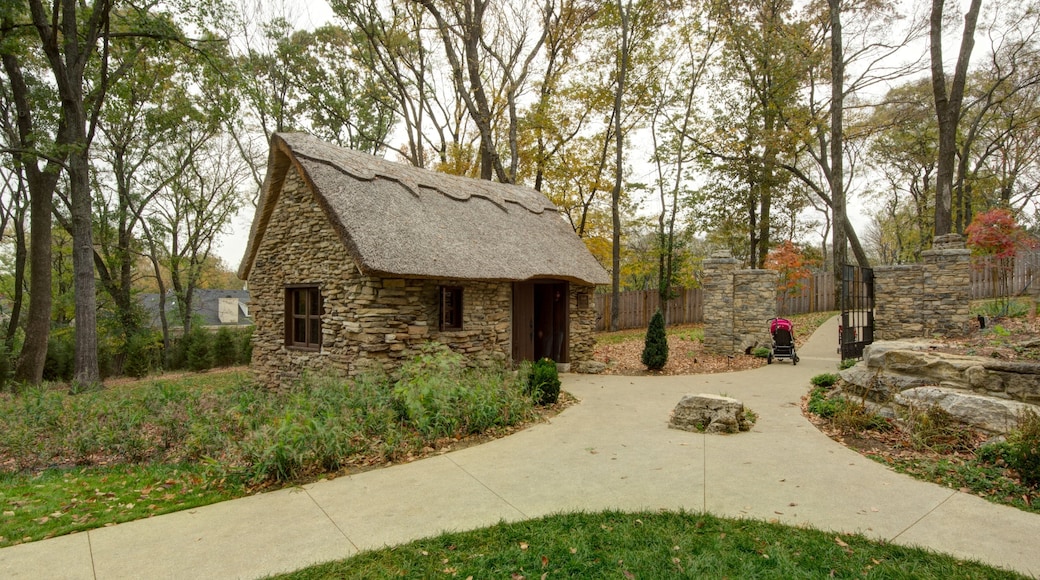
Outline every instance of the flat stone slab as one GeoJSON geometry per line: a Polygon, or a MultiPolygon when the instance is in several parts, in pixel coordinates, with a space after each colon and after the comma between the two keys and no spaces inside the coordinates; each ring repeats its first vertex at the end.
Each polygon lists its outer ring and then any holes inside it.
{"type": "Polygon", "coordinates": [[[746,418],[743,402],[732,398],[709,394],[690,394],[683,397],[672,412],[669,427],[687,431],[709,433],[734,433],[750,430],[750,425],[746,418]]]}
{"type": "Polygon", "coordinates": [[[904,390],[895,396],[894,403],[902,408],[923,410],[936,405],[945,410],[957,421],[975,426],[994,433],[1006,433],[1015,427],[1028,410],[1036,410],[1035,406],[1010,400],[975,394],[942,387],[926,386],[904,390]]]}

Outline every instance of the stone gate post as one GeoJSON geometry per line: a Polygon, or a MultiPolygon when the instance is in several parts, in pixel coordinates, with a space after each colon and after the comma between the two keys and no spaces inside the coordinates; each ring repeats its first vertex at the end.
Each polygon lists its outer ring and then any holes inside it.
{"type": "Polygon", "coordinates": [[[733,288],[733,275],[736,271],[739,263],[728,250],[718,250],[703,262],[704,330],[704,345],[707,352],[722,354],[731,354],[733,350],[733,288]]]}
{"type": "Polygon", "coordinates": [[[920,310],[923,317],[925,336],[938,335],[951,337],[962,336],[970,331],[970,301],[971,297],[970,264],[970,252],[965,246],[963,238],[955,233],[934,238],[932,249],[921,253],[924,265],[922,306],[920,310]]]}

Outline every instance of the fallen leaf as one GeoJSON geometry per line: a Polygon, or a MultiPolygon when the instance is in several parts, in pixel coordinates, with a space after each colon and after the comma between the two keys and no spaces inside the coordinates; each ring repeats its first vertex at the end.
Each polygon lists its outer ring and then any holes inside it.
{"type": "Polygon", "coordinates": [[[43,516],[43,517],[36,519],[36,523],[41,524],[45,524],[50,521],[50,517],[46,516],[43,516]]]}
{"type": "Polygon", "coordinates": [[[845,548],[849,547],[847,543],[843,541],[840,537],[835,537],[835,540],[837,544],[841,547],[845,548]]]}
{"type": "Polygon", "coordinates": [[[633,580],[635,577],[632,573],[627,570],[624,570],[623,573],[626,579],[633,580]]]}
{"type": "Polygon", "coordinates": [[[529,547],[529,545],[525,542],[520,542],[519,545],[520,549],[526,551],[529,547]]]}
{"type": "Polygon", "coordinates": [[[570,553],[572,554],[576,554],[578,550],[576,549],[578,548],[571,547],[570,549],[570,553]]]}

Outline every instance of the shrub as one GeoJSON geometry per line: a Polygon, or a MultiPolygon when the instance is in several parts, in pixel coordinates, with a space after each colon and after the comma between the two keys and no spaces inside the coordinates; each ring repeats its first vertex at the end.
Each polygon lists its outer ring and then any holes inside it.
{"type": "Polygon", "coordinates": [[[556,363],[550,359],[544,358],[531,365],[526,387],[528,393],[537,405],[544,406],[555,404],[559,397],[561,382],[558,375],[558,371],[556,363]]]}
{"type": "Polygon", "coordinates": [[[70,381],[73,375],[74,363],[74,334],[71,328],[53,330],[48,340],[48,347],[43,374],[44,381],[70,381]]]}
{"type": "Polygon", "coordinates": [[[752,355],[759,358],[769,358],[772,354],[772,350],[767,347],[757,347],[752,351],[752,355]]]}
{"type": "Polygon", "coordinates": [[[252,350],[253,346],[252,341],[253,332],[254,328],[251,326],[239,331],[238,342],[238,364],[247,365],[251,364],[252,350]]]}
{"type": "Polygon", "coordinates": [[[162,348],[161,338],[157,333],[150,331],[142,331],[130,336],[125,345],[125,361],[123,367],[123,373],[128,376],[136,378],[141,378],[147,375],[157,364],[162,348]]]}
{"type": "Polygon", "coordinates": [[[13,372],[13,357],[7,346],[6,342],[0,341],[0,392],[4,392],[6,389],[13,372]]]}
{"type": "Polygon", "coordinates": [[[824,373],[812,377],[810,382],[813,386],[827,388],[832,387],[840,378],[839,374],[831,373],[824,373]]]}
{"type": "Polygon", "coordinates": [[[858,359],[849,358],[851,359],[844,359],[840,362],[839,366],[839,370],[844,370],[850,368],[854,366],[859,362],[858,359]]]}
{"type": "Polygon", "coordinates": [[[659,309],[653,316],[649,324],[645,340],[645,345],[642,354],[642,362],[648,369],[653,371],[660,370],[665,366],[668,358],[668,346],[664,318],[662,313],[659,309]]]}
{"type": "Polygon", "coordinates": [[[828,393],[826,389],[822,387],[817,387],[811,390],[807,406],[807,410],[812,413],[826,419],[831,419],[840,411],[845,402],[844,399],[828,397],[828,393]]]}
{"type": "Polygon", "coordinates": [[[196,372],[204,371],[213,367],[213,358],[211,346],[211,340],[208,332],[198,326],[194,326],[189,334],[185,339],[185,344],[186,362],[189,369],[196,372]]]}
{"type": "Polygon", "coordinates": [[[1024,484],[1035,487],[1040,485],[1040,415],[1030,409],[1020,418],[1018,426],[1007,435],[1007,464],[1016,471],[1024,484]]]}
{"type": "Polygon", "coordinates": [[[938,405],[933,405],[922,411],[911,409],[908,413],[906,418],[909,429],[911,446],[917,450],[928,450],[940,453],[964,451],[973,451],[974,441],[974,432],[963,425],[956,422],[950,413],[938,405]]]}
{"type": "Polygon", "coordinates": [[[224,367],[233,365],[238,361],[238,356],[234,338],[230,330],[225,327],[221,327],[216,334],[213,341],[213,347],[212,352],[214,365],[218,367],[224,367]]]}

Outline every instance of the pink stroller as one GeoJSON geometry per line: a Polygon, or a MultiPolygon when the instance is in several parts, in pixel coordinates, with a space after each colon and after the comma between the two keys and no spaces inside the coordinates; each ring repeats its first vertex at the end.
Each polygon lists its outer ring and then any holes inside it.
{"type": "Polygon", "coordinates": [[[798,362],[799,358],[795,350],[793,331],[793,324],[787,319],[778,317],[770,320],[770,333],[772,337],[772,349],[768,357],[768,364],[772,363],[774,358],[779,359],[790,359],[795,366],[798,362]]]}

